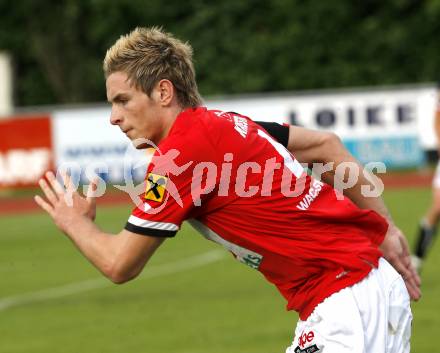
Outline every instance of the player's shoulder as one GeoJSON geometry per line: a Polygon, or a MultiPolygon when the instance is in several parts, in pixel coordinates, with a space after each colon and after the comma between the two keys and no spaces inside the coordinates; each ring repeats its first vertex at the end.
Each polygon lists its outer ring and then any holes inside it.
{"type": "Polygon", "coordinates": [[[200,108],[188,109],[179,114],[171,130],[169,135],[160,146],[166,151],[170,149],[179,149],[182,155],[193,160],[209,160],[213,161],[223,155],[225,151],[243,151],[245,145],[248,141],[248,137],[251,131],[255,129],[255,125],[252,120],[238,113],[218,110],[210,110],[204,107],[198,107],[200,108]]]}
{"type": "Polygon", "coordinates": [[[187,109],[178,115],[167,137],[159,144],[157,154],[169,153],[176,154],[176,150],[180,160],[212,160],[215,156],[215,150],[213,142],[216,139],[213,133],[216,129],[212,130],[212,125],[215,125],[216,120],[212,113],[202,106],[201,108],[187,109]]]}
{"type": "Polygon", "coordinates": [[[247,121],[248,119],[236,113],[229,112],[225,112],[218,110],[208,110],[205,106],[192,109],[188,109],[179,114],[170,132],[169,139],[168,137],[166,143],[177,144],[181,143],[194,145],[198,143],[215,145],[237,135],[237,132],[244,135],[247,131],[247,121]]]}
{"type": "Polygon", "coordinates": [[[246,139],[250,130],[253,130],[255,123],[249,118],[239,113],[229,111],[213,110],[209,110],[211,126],[209,126],[212,131],[212,135],[216,135],[220,136],[223,144],[225,139],[229,139],[232,142],[238,143],[240,139],[241,140],[246,139]]]}
{"type": "Polygon", "coordinates": [[[205,134],[218,134],[224,132],[221,130],[231,128],[239,115],[239,114],[231,112],[226,112],[214,109],[207,109],[205,106],[192,109],[188,109],[182,112],[177,118],[175,124],[175,132],[184,131],[186,136],[191,133],[198,134],[196,133],[205,134]]]}

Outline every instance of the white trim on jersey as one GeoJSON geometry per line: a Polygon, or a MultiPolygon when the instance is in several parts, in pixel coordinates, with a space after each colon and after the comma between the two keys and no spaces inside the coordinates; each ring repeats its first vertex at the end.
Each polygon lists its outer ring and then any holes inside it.
{"type": "Polygon", "coordinates": [[[191,225],[191,226],[207,239],[217,243],[221,245],[235,255],[236,259],[241,262],[249,266],[254,269],[258,269],[263,259],[263,256],[255,252],[240,246],[222,238],[222,237],[207,226],[199,221],[195,219],[189,219],[187,220],[191,225]]]}
{"type": "Polygon", "coordinates": [[[171,231],[175,231],[179,230],[179,228],[176,224],[163,222],[154,222],[142,219],[137,217],[133,215],[131,215],[128,220],[128,223],[143,228],[149,228],[154,229],[171,231]]]}
{"type": "Polygon", "coordinates": [[[268,141],[284,159],[285,166],[294,174],[296,178],[300,178],[305,171],[301,164],[297,160],[293,158],[290,152],[281,144],[276,141],[270,136],[263,131],[259,129],[257,134],[262,137],[268,141]]]}

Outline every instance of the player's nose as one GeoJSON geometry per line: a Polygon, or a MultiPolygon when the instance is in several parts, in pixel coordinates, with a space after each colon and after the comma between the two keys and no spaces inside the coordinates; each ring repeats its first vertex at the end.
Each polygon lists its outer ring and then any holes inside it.
{"type": "Polygon", "coordinates": [[[122,122],[122,118],[121,114],[117,111],[117,109],[112,108],[110,118],[110,123],[113,125],[118,125],[122,122]]]}

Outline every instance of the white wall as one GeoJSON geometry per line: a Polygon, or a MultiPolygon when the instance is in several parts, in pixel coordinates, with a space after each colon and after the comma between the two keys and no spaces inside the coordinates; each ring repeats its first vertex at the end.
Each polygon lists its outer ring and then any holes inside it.
{"type": "Polygon", "coordinates": [[[209,108],[236,112],[248,116],[254,120],[272,121],[298,124],[308,128],[335,132],[343,139],[362,139],[367,137],[376,138],[402,136],[417,136],[423,149],[435,149],[437,145],[433,127],[437,97],[437,90],[435,85],[426,85],[410,87],[376,88],[362,90],[317,92],[276,97],[272,96],[264,96],[233,99],[212,100],[205,102],[209,108]]]}
{"type": "Polygon", "coordinates": [[[12,113],[13,108],[12,93],[12,77],[11,60],[8,54],[4,52],[0,52],[0,118],[12,113]]]}

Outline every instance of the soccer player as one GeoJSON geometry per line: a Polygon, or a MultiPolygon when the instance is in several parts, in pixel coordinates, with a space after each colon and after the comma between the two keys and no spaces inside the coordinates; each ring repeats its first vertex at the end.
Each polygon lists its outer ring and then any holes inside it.
{"type": "MultiPolygon", "coordinates": [[[[418,234],[412,259],[414,265],[418,271],[420,271],[424,260],[425,260],[427,253],[432,244],[437,232],[437,226],[440,219],[440,162],[438,162],[432,185],[432,199],[431,204],[424,217],[420,222],[418,234]]],[[[440,142],[440,93],[438,93],[434,127],[435,133],[439,142],[440,142]]]]}
{"type": "Polygon", "coordinates": [[[372,186],[368,178],[361,174],[355,186],[346,191],[347,198],[330,186],[339,179],[335,169],[345,162],[357,164],[335,135],[292,126],[284,127],[271,124],[258,124],[240,114],[205,109],[197,89],[190,46],[157,28],[139,28],[120,38],[107,52],[104,63],[108,101],[112,104],[111,123],[118,126],[139,149],[153,142],[158,147],[146,172],[146,189],[123,230],[117,235],[106,234],[94,224],[95,206],[92,197],[82,198],[74,189],[66,174],[63,187],[50,172],[39,182],[47,200],[36,195],[36,201],[93,265],[115,283],[123,283],[137,276],[152,255],[165,239],[175,236],[185,219],[206,238],[220,244],[231,252],[237,260],[262,273],[268,281],[274,284],[287,301],[287,308],[299,312],[300,319],[296,328],[294,342],[287,352],[408,352],[412,318],[409,301],[420,297],[420,280],[411,263],[406,239],[394,224],[380,197],[364,197],[365,186],[372,186]],[[323,182],[308,175],[298,161],[331,163],[322,176],[323,182]],[[70,206],[66,200],[65,193],[70,193],[73,201],[70,206]]]}

